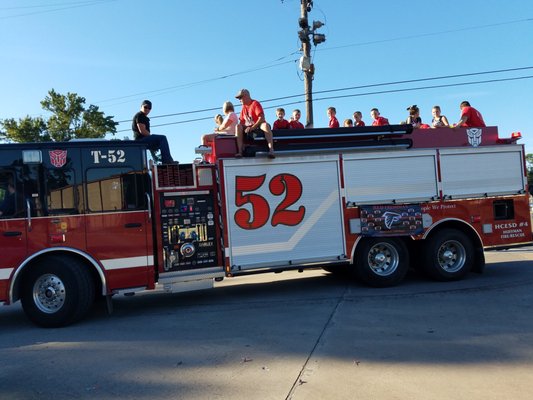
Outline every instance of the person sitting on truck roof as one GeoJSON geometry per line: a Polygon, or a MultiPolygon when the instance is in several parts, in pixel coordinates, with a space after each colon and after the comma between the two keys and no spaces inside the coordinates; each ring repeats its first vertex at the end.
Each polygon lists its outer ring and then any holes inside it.
{"type": "Polygon", "coordinates": [[[328,107],[327,112],[327,114],[329,118],[329,128],[337,128],[340,126],[339,123],[338,119],[336,117],[336,111],[335,107],[328,107]]]}
{"type": "Polygon", "coordinates": [[[150,120],[148,116],[152,108],[152,103],[148,100],[144,100],[141,105],[141,110],[134,115],[132,123],[132,128],[135,140],[142,142],[147,144],[150,150],[155,150],[159,149],[161,153],[162,163],[165,164],[172,164],[174,161],[170,153],[168,142],[166,136],[162,135],[151,134],[150,129],[150,120]]]}
{"type": "Polygon", "coordinates": [[[409,111],[409,115],[406,121],[406,124],[411,124],[414,128],[418,128],[421,126],[422,122],[420,115],[420,111],[417,105],[412,105],[407,108],[407,111],[409,111]]]}
{"type": "Polygon", "coordinates": [[[293,129],[302,129],[306,128],[304,126],[299,120],[301,117],[301,111],[298,109],[294,109],[296,110],[293,110],[291,118],[289,122],[290,128],[293,129]]]}
{"type": "Polygon", "coordinates": [[[365,124],[363,120],[362,119],[362,113],[359,111],[355,111],[353,114],[354,126],[357,127],[365,126],[365,124]]]}
{"type": "Polygon", "coordinates": [[[234,105],[229,101],[225,101],[222,108],[224,115],[222,122],[215,128],[214,133],[202,135],[202,141],[203,145],[207,146],[207,144],[213,141],[217,136],[222,135],[229,135],[234,136],[236,127],[238,123],[238,118],[234,110],[234,105]]]}
{"type": "Polygon", "coordinates": [[[288,121],[284,118],[285,116],[285,110],[282,108],[277,108],[276,110],[276,114],[277,118],[273,125],[273,129],[289,129],[290,127],[289,121],[288,121]]]}
{"type": "Polygon", "coordinates": [[[236,126],[237,146],[237,152],[234,157],[240,158],[243,155],[244,139],[245,134],[253,139],[257,134],[264,135],[269,149],[268,158],[275,158],[272,132],[270,126],[266,121],[263,109],[260,103],[256,100],[252,99],[248,90],[246,89],[241,89],[235,97],[241,101],[242,107],[239,119],[240,123],[236,126]]]}
{"type": "Polygon", "coordinates": [[[478,110],[472,107],[468,101],[464,101],[460,103],[461,114],[461,118],[458,122],[454,127],[486,127],[485,123],[482,116],[478,110]]]}
{"type": "Polygon", "coordinates": [[[383,126],[390,125],[388,119],[381,116],[379,111],[377,108],[373,108],[370,113],[373,120],[372,125],[373,126],[383,126]]]}
{"type": "Polygon", "coordinates": [[[343,125],[345,127],[353,127],[353,122],[350,118],[344,120],[343,125]]]}
{"type": "Polygon", "coordinates": [[[431,125],[432,128],[444,127],[448,127],[449,123],[446,117],[447,116],[441,115],[441,110],[440,106],[436,105],[432,108],[432,113],[433,117],[431,125]]]}

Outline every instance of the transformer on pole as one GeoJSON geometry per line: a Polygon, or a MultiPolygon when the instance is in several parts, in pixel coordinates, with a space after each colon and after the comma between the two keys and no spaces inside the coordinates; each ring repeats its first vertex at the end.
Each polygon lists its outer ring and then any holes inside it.
{"type": "Polygon", "coordinates": [[[325,35],[315,32],[324,25],[321,21],[313,21],[312,26],[309,26],[308,17],[308,13],[312,10],[313,4],[313,0],[301,0],[301,15],[298,21],[300,29],[298,32],[298,36],[302,44],[301,50],[303,54],[300,60],[300,68],[304,74],[304,81],[306,104],[306,128],[312,128],[313,126],[312,83],[315,69],[314,70],[314,65],[311,61],[311,41],[315,46],[325,41],[326,39],[325,35]]]}

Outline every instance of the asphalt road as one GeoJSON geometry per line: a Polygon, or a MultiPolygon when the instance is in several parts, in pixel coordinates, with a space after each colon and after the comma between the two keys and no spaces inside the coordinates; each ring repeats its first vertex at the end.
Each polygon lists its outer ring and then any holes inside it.
{"type": "Polygon", "coordinates": [[[485,274],[472,274],[464,281],[448,283],[431,282],[412,272],[398,288],[374,289],[338,279],[322,271],[288,272],[225,280],[215,290],[177,294],[148,294],[114,299],[115,313],[108,317],[102,303],[81,323],[63,329],[42,329],[29,324],[19,305],[0,307],[0,399],[151,399],[425,399],[495,399],[530,400],[533,395],[533,248],[488,254],[485,274]]]}

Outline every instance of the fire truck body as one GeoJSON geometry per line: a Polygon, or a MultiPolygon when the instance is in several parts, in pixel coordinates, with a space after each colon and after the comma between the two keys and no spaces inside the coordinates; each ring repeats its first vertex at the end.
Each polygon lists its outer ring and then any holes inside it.
{"type": "Polygon", "coordinates": [[[512,139],[500,139],[494,126],[480,130],[452,129],[414,130],[404,126],[274,132],[278,157],[273,161],[262,155],[266,148],[260,138],[248,147],[251,156],[236,160],[234,137],[218,137],[199,163],[179,165],[149,165],[146,149],[134,142],[99,141],[1,146],[0,184],[16,182],[17,214],[0,220],[0,243],[4,256],[0,265],[0,301],[9,304],[20,299],[31,321],[44,326],[60,326],[79,320],[91,305],[94,295],[110,295],[153,289],[178,292],[212,287],[215,280],[251,273],[322,267],[333,272],[345,272],[372,286],[390,286],[402,281],[410,264],[439,280],[460,279],[471,270],[482,271],[484,264],[483,250],[528,244],[532,241],[524,148],[512,139]]]}

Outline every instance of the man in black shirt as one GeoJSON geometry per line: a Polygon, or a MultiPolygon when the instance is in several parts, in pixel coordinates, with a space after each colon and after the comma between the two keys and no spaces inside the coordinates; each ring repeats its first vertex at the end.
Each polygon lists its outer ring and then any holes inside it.
{"type": "Polygon", "coordinates": [[[154,150],[159,149],[161,153],[162,163],[165,164],[175,163],[170,153],[168,142],[166,136],[153,134],[150,133],[150,120],[148,117],[152,107],[152,103],[148,100],[144,100],[141,106],[141,110],[134,115],[132,123],[132,128],[135,140],[143,142],[147,144],[149,149],[154,150]]]}

